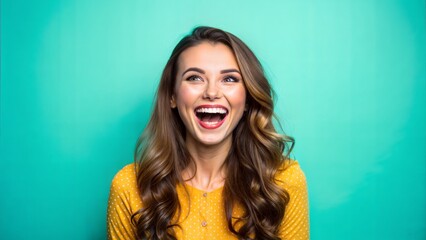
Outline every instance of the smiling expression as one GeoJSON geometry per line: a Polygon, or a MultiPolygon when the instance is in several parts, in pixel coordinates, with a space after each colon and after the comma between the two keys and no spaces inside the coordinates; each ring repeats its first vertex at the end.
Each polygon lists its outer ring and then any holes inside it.
{"type": "Polygon", "coordinates": [[[193,47],[191,47],[182,52],[178,60],[178,68],[176,79],[175,91],[171,101],[171,108],[177,107],[180,116],[186,128],[186,139],[202,145],[214,145],[226,142],[230,144],[233,131],[242,117],[245,108],[246,100],[246,91],[242,77],[237,62],[233,53],[230,48],[221,43],[203,42],[193,47]]]}

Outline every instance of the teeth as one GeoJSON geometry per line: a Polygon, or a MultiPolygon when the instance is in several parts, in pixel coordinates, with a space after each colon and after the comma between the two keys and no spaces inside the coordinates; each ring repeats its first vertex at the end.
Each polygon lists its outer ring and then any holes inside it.
{"type": "Polygon", "coordinates": [[[200,113],[215,113],[226,114],[227,112],[227,110],[222,108],[199,108],[195,110],[197,111],[195,112],[200,113]]]}
{"type": "Polygon", "coordinates": [[[218,123],[219,122],[204,122],[204,124],[212,126],[210,125],[214,125],[218,123]]]}

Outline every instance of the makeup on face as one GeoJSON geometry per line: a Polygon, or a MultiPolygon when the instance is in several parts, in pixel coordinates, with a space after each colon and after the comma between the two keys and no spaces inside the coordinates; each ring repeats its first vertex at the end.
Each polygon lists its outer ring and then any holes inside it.
{"type": "Polygon", "coordinates": [[[207,129],[214,129],[220,127],[224,122],[228,114],[228,112],[227,108],[221,105],[212,105],[204,104],[206,105],[201,105],[195,108],[195,114],[201,126],[207,129]]]}
{"type": "Polygon", "coordinates": [[[246,90],[240,72],[239,68],[232,50],[224,44],[206,42],[189,48],[182,52],[179,58],[178,69],[175,91],[173,98],[173,103],[177,108],[180,116],[186,128],[187,133],[186,136],[201,144],[217,144],[232,136],[232,133],[244,113],[246,97],[246,90]]]}

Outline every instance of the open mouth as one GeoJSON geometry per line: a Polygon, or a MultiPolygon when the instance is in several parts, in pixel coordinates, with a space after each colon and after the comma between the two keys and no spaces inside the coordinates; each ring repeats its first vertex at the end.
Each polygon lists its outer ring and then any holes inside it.
{"type": "Polygon", "coordinates": [[[226,108],[220,107],[204,107],[202,106],[195,109],[195,114],[198,119],[202,125],[203,127],[214,128],[219,127],[228,114],[228,110],[226,108]]]}

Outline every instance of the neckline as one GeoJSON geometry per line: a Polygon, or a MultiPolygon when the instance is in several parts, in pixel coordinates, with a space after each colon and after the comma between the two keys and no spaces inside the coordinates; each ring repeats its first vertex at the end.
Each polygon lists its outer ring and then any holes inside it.
{"type": "Polygon", "coordinates": [[[206,191],[195,187],[185,182],[184,184],[183,182],[183,187],[194,191],[200,193],[206,193],[210,194],[218,192],[222,190],[223,190],[224,186],[224,185],[221,186],[210,191],[206,191]]]}

